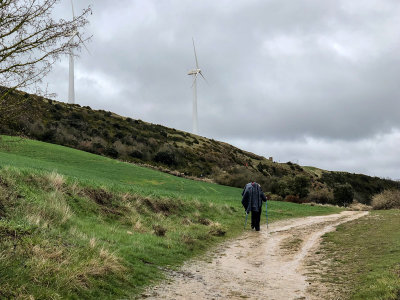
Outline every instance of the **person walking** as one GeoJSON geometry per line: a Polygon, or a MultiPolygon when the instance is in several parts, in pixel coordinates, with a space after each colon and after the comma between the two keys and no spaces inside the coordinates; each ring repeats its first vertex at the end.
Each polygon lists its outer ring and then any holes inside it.
{"type": "Polygon", "coordinates": [[[251,228],[257,230],[255,231],[260,231],[260,220],[262,209],[262,204],[267,201],[267,199],[259,184],[255,182],[251,182],[246,185],[242,193],[242,204],[247,214],[251,212],[251,228]]]}

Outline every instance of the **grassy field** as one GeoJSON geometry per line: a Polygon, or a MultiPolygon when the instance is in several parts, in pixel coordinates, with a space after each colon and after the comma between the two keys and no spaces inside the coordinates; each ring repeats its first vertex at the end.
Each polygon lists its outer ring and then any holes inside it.
{"type": "Polygon", "coordinates": [[[317,262],[316,270],[325,270],[319,274],[319,280],[327,285],[332,297],[327,299],[379,299],[383,300],[394,299],[400,299],[400,210],[389,210],[387,211],[374,211],[367,217],[339,226],[336,231],[326,234],[323,238],[321,253],[324,263],[317,262]]]}
{"type": "MultiPolygon", "coordinates": [[[[138,294],[144,287],[161,279],[165,269],[175,268],[189,258],[200,254],[225,239],[235,237],[243,231],[244,214],[240,204],[241,189],[184,179],[167,174],[65,147],[33,141],[7,137],[2,137],[0,153],[0,298],[42,299],[74,298],[79,299],[97,297],[101,299],[131,298],[138,294]]],[[[270,221],[284,218],[333,213],[340,209],[270,201],[269,206],[270,221]]]]}

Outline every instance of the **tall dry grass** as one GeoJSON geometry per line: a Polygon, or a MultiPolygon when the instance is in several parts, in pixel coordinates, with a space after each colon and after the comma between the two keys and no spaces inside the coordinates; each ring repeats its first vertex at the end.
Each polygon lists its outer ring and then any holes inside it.
{"type": "Polygon", "coordinates": [[[47,178],[51,186],[56,190],[61,190],[63,186],[65,183],[65,178],[63,175],[56,173],[58,172],[53,171],[47,175],[47,178]]]}

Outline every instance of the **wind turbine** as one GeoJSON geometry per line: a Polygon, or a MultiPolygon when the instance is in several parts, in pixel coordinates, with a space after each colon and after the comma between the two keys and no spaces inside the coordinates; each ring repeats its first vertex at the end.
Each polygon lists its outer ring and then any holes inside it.
{"type": "MultiPolygon", "coordinates": [[[[74,78],[74,54],[72,49],[70,49],[69,58],[69,82],[68,99],[68,103],[73,104],[75,103],[75,99],[74,78]]],[[[77,36],[85,48],[88,52],[90,55],[90,52],[86,46],[79,33],[76,29],[71,33],[71,37],[69,41],[70,42],[77,36]]],[[[74,10],[73,1],[71,0],[71,4],[73,20],[75,20],[75,15],[74,10]]]]}
{"type": "Polygon", "coordinates": [[[197,102],[197,76],[200,74],[206,82],[208,82],[207,81],[203,75],[201,70],[199,67],[196,51],[193,37],[192,39],[193,43],[194,53],[196,64],[196,68],[192,70],[187,74],[189,75],[193,75],[194,78],[192,86],[193,88],[193,107],[192,112],[193,132],[194,134],[198,134],[198,123],[197,102]]]}

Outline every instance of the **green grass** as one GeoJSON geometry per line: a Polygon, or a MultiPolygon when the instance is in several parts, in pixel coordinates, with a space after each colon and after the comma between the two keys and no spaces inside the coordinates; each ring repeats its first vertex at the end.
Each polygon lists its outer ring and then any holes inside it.
{"type": "Polygon", "coordinates": [[[318,177],[322,177],[321,176],[324,171],[321,169],[315,167],[309,166],[302,166],[302,168],[312,174],[314,174],[318,176],[318,177]]]}
{"type": "Polygon", "coordinates": [[[1,150],[0,159],[0,165],[11,165],[16,167],[31,168],[38,170],[55,171],[79,180],[82,183],[92,185],[105,185],[116,189],[123,190],[127,189],[149,195],[154,194],[166,196],[195,197],[202,199],[210,197],[210,196],[225,199],[230,198],[240,190],[201,182],[195,182],[150,169],[81,151],[77,151],[71,148],[29,140],[23,140],[19,142],[15,142],[16,138],[2,136],[3,142],[7,145],[1,150]]]}
{"type": "MultiPolygon", "coordinates": [[[[211,247],[227,238],[233,238],[243,231],[244,214],[240,204],[241,189],[179,178],[153,170],[60,146],[28,140],[19,141],[15,138],[3,137],[0,152],[0,298],[33,298],[42,299],[73,298],[77,299],[88,298],[113,299],[134,297],[147,286],[163,278],[163,269],[177,267],[189,258],[203,253],[211,247]]],[[[338,208],[302,205],[270,201],[269,206],[270,220],[338,212],[338,208]]]]}
{"type": "Polygon", "coordinates": [[[320,279],[325,282],[330,283],[338,291],[342,291],[342,296],[335,295],[342,299],[399,299],[400,295],[400,210],[389,210],[387,211],[374,211],[367,217],[339,226],[335,232],[328,233],[324,237],[322,252],[325,258],[329,259],[331,262],[325,270],[320,279]]]}

